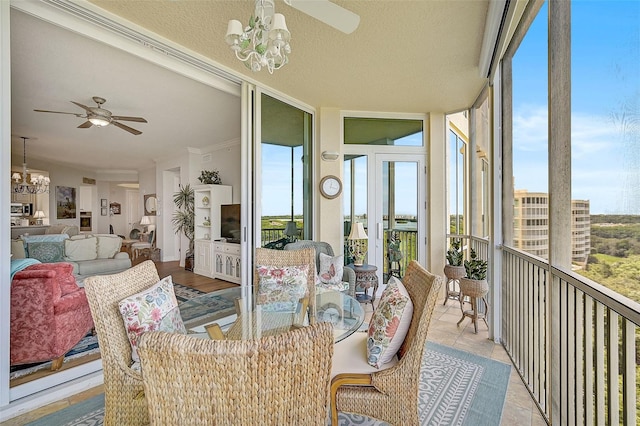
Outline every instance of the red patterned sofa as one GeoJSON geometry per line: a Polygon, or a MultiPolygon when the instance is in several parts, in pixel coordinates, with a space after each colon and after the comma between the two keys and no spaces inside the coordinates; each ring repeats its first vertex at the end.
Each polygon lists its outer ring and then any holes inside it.
{"type": "Polygon", "coordinates": [[[11,285],[10,363],[12,365],[41,362],[53,360],[52,371],[61,368],[65,354],[83,338],[94,326],[84,289],[78,286],[72,272],[74,267],[69,263],[61,262],[59,263],[40,263],[29,266],[14,274],[11,285]]]}

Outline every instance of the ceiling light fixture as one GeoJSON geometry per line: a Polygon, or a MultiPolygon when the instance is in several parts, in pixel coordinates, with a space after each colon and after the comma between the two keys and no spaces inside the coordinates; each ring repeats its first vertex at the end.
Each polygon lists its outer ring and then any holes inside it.
{"type": "Polygon", "coordinates": [[[290,36],[283,14],[275,13],[274,0],[257,0],[254,15],[250,18],[248,26],[243,29],[241,22],[237,20],[229,20],[228,29],[225,39],[239,60],[245,63],[248,68],[255,72],[259,71],[265,66],[271,75],[275,69],[281,69],[288,61],[288,55],[292,52],[289,44],[290,36]]]}
{"type": "Polygon", "coordinates": [[[26,141],[29,137],[21,137],[23,140],[23,163],[22,176],[20,173],[16,172],[12,174],[12,179],[15,181],[13,185],[13,193],[27,193],[32,194],[49,193],[50,178],[46,176],[30,174],[30,184],[28,181],[28,173],[26,159],[26,141]]]}
{"type": "Polygon", "coordinates": [[[88,120],[94,125],[98,127],[103,127],[109,125],[111,121],[108,119],[103,117],[97,116],[93,116],[95,117],[89,117],[88,120]]]}

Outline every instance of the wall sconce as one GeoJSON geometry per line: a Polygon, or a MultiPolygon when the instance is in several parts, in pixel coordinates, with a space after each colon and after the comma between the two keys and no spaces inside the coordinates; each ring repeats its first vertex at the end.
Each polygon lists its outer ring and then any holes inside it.
{"type": "Polygon", "coordinates": [[[336,161],[339,157],[339,152],[335,151],[323,151],[321,154],[322,159],[325,161],[336,161]]]}

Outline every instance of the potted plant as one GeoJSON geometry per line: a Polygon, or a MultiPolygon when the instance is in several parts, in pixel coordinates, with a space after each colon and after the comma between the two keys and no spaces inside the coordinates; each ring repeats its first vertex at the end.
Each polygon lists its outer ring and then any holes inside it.
{"type": "Polygon", "coordinates": [[[172,222],[175,231],[183,233],[185,237],[189,240],[189,248],[185,256],[185,269],[189,271],[193,271],[194,249],[194,224],[195,220],[194,199],[194,191],[189,184],[183,185],[179,185],[179,191],[174,194],[173,201],[177,208],[173,215],[172,222]]]}
{"type": "Polygon", "coordinates": [[[477,323],[478,319],[484,319],[485,323],[488,306],[485,297],[489,290],[488,283],[486,279],[487,265],[487,261],[478,258],[474,249],[471,249],[470,260],[464,260],[464,266],[466,273],[466,277],[460,279],[460,291],[461,309],[463,313],[463,317],[458,324],[466,317],[470,317],[473,321],[475,334],[477,334],[477,323]],[[468,297],[472,307],[471,310],[465,311],[462,304],[464,297],[468,297]],[[482,311],[482,304],[484,304],[484,308],[482,311]]]}
{"type": "Polygon", "coordinates": [[[450,247],[447,251],[446,258],[448,263],[445,265],[444,272],[448,279],[458,279],[465,276],[465,269],[463,263],[463,252],[461,248],[461,239],[452,239],[450,247]]]}
{"type": "Polygon", "coordinates": [[[450,299],[459,300],[460,293],[456,288],[456,283],[461,278],[465,276],[465,269],[463,263],[463,252],[461,248],[461,239],[452,239],[450,247],[447,251],[446,254],[447,263],[444,268],[444,273],[447,278],[447,285],[445,297],[443,305],[446,305],[447,300],[450,299]]]}
{"type": "Polygon", "coordinates": [[[221,179],[219,175],[219,171],[217,170],[208,171],[204,169],[201,173],[200,177],[198,177],[198,180],[203,184],[221,184],[221,179]]]}

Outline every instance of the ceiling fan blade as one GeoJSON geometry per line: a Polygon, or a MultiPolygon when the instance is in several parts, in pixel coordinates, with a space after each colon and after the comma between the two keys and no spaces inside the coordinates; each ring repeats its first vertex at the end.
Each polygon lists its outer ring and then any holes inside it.
{"type": "Polygon", "coordinates": [[[34,111],[39,112],[54,113],[63,114],[74,115],[77,117],[83,117],[83,115],[81,114],[68,112],[52,111],[48,110],[34,109],[34,111]]]}
{"type": "Polygon", "coordinates": [[[350,34],[357,29],[360,21],[360,16],[352,12],[327,0],[284,0],[290,6],[301,11],[322,22],[325,23],[346,34],[350,34]]]}
{"type": "Polygon", "coordinates": [[[138,122],[147,123],[147,120],[141,117],[118,116],[112,116],[112,119],[117,120],[125,121],[129,121],[138,122]]]}
{"type": "Polygon", "coordinates": [[[78,126],[78,128],[90,128],[93,124],[89,121],[87,121],[78,126]]]}
{"type": "Polygon", "coordinates": [[[92,112],[92,110],[88,107],[84,105],[74,101],[69,101],[76,105],[84,109],[88,112],[92,112]]]}
{"type": "Polygon", "coordinates": [[[132,128],[116,121],[112,121],[111,124],[115,125],[115,126],[120,128],[131,133],[135,135],[140,135],[142,132],[138,130],[132,128]]]}

